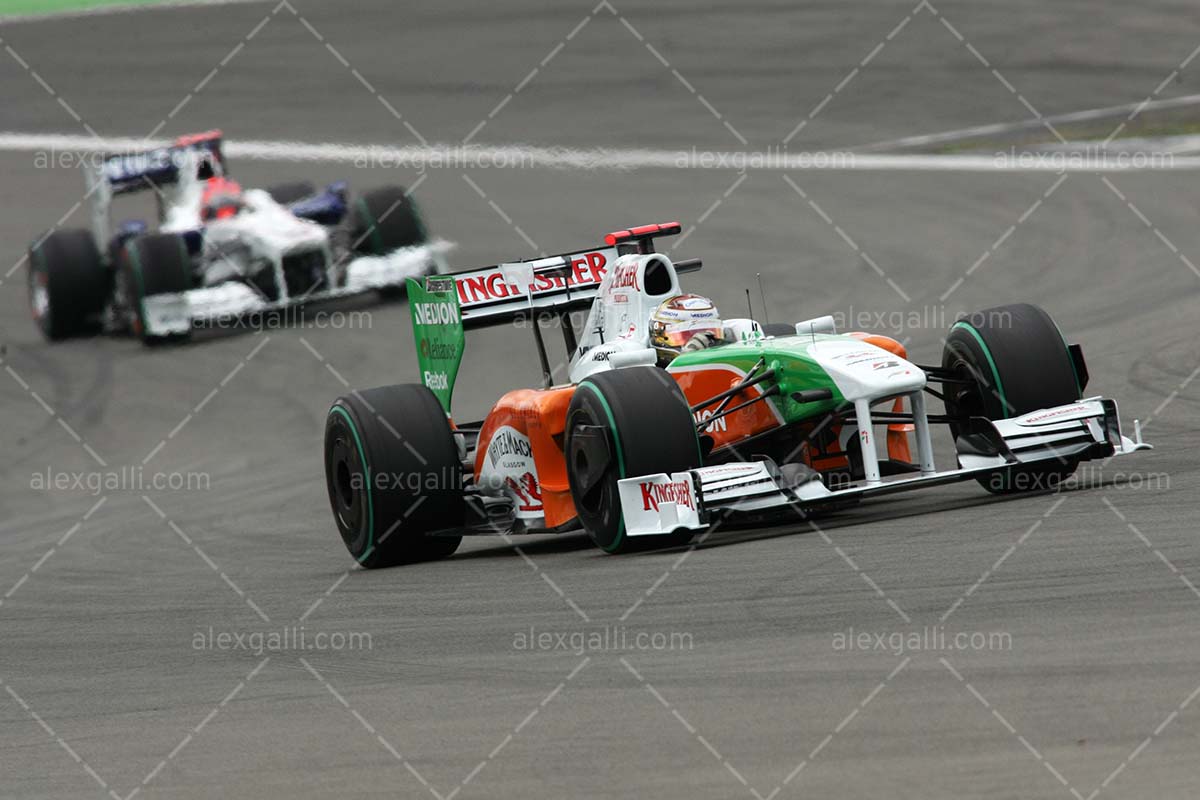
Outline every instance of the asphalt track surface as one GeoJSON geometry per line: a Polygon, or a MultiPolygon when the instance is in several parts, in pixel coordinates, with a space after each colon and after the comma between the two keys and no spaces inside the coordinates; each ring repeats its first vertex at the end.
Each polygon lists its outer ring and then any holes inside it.
{"type": "MultiPolygon", "coordinates": [[[[1191,173],[1056,176],[1051,174],[793,173],[794,188],[777,175],[675,170],[613,172],[361,169],[235,165],[247,185],[295,177],[414,185],[433,229],[459,245],[451,260],[460,267],[589,244],[615,226],[674,217],[697,227],[675,253],[707,261],[688,284],[736,312],[761,271],[773,320],[827,313],[926,314],[933,324],[904,327],[914,359],[936,360],[944,327],[955,313],[1023,299],[1042,303],[1088,354],[1093,391],[1117,398],[1127,423],[1141,417],[1156,451],[1114,462],[1064,493],[996,501],[972,483],[870,504],[810,526],[715,533],[694,549],[608,558],[579,536],[529,538],[521,554],[498,540],[472,540],[445,562],[369,573],[352,567],[328,514],[320,460],[322,422],[331,399],[345,390],[416,378],[404,305],[373,307],[365,330],[306,327],[214,337],[183,348],[145,349],[129,339],[44,344],[27,318],[22,269],[0,284],[4,367],[0,531],[0,795],[18,797],[632,796],[775,797],[1194,797],[1200,788],[1199,553],[1196,543],[1200,293],[1197,183],[1191,173]],[[367,632],[369,651],[206,649],[195,635],[278,631],[302,618],[307,634],[367,632]],[[208,490],[38,488],[35,473],[86,474],[144,463],[146,472],[207,473],[208,490]],[[967,650],[838,649],[848,629],[891,636],[944,624],[946,633],[1007,633],[1009,645],[967,650]],[[576,635],[616,624],[635,633],[686,634],[675,650],[520,649],[528,630],[576,635]]],[[[163,135],[220,125],[234,138],[413,143],[414,135],[324,47],[328,42],[428,141],[460,141],[550,53],[553,58],[475,135],[478,142],[621,147],[736,147],[775,144],[818,108],[791,148],[841,147],[1031,116],[1004,80],[1043,115],[1146,98],[1200,43],[1189,4],[938,4],[937,10],[1004,78],[986,68],[927,6],[886,39],[913,8],[902,3],[617,4],[631,31],[607,8],[533,3],[328,6],[292,0],[165,123],[163,135]],[[881,41],[887,46],[817,108],[881,41]],[[674,68],[718,112],[720,120],[670,72],[674,68]]],[[[103,136],[152,131],[273,8],[264,3],[11,24],[0,36],[55,92],[51,96],[11,55],[0,58],[0,105],[4,130],[81,132],[58,98],[103,136]]],[[[80,175],[14,153],[0,155],[5,200],[0,229],[5,267],[82,195],[80,175]]],[[[459,389],[460,415],[476,416],[504,389],[537,381],[528,330],[471,335],[459,389]]],[[[1195,91],[1195,61],[1159,97],[1195,91]]]]}

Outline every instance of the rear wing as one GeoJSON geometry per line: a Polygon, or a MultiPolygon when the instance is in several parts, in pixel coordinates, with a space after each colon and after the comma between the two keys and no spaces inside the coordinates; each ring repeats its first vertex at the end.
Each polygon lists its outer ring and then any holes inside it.
{"type": "MultiPolygon", "coordinates": [[[[449,416],[451,412],[451,400],[465,345],[465,328],[503,325],[528,314],[540,312],[561,313],[590,306],[611,264],[617,257],[616,249],[612,247],[581,251],[527,261],[495,265],[456,273],[427,276],[424,281],[408,278],[407,291],[421,380],[435,395],[449,416]]],[[[537,343],[544,370],[548,370],[543,342],[538,332],[537,343]]]]}
{"type": "Polygon", "coordinates": [[[617,258],[617,248],[606,247],[551,256],[528,261],[494,265],[441,276],[454,279],[463,326],[469,328],[504,324],[534,311],[562,312],[589,307],[611,265],[617,258]]]}
{"type": "MultiPolygon", "coordinates": [[[[569,357],[578,349],[574,327],[566,316],[569,311],[591,308],[609,271],[621,255],[653,253],[653,237],[679,234],[682,226],[677,222],[638,226],[605,235],[606,246],[518,262],[500,264],[459,272],[427,276],[424,281],[408,278],[408,298],[422,383],[437,396],[448,416],[451,410],[451,399],[465,344],[465,329],[476,327],[490,327],[541,314],[558,316],[569,357]]],[[[545,386],[552,385],[552,373],[542,336],[540,322],[535,317],[532,326],[545,386]]],[[[675,263],[676,272],[700,269],[699,259],[675,263]]]]}
{"type": "Polygon", "coordinates": [[[180,170],[190,165],[207,165],[214,175],[225,175],[225,164],[222,149],[222,132],[217,130],[180,137],[173,144],[135,153],[116,154],[105,158],[95,177],[103,181],[111,196],[140,191],[179,182],[180,170]]]}

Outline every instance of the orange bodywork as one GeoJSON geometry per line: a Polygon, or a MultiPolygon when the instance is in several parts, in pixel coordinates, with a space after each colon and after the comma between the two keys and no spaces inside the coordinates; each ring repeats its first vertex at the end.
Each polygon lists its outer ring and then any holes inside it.
{"type": "MultiPolygon", "coordinates": [[[[720,418],[706,426],[701,433],[713,438],[713,449],[717,449],[783,424],[783,419],[769,402],[759,402],[720,418]]],[[[707,365],[693,369],[685,368],[669,371],[679,384],[689,404],[693,406],[733,387],[745,379],[745,372],[727,367],[707,365]]],[[[738,405],[761,395],[763,389],[760,385],[750,387],[729,399],[726,408],[738,405]]],[[[697,423],[714,415],[721,404],[713,404],[695,414],[697,423]]]]}
{"type": "Polygon", "coordinates": [[[567,410],[576,387],[572,385],[545,390],[525,389],[512,391],[501,397],[483,425],[479,436],[480,448],[476,454],[475,475],[480,475],[489,456],[489,447],[497,430],[507,425],[528,438],[536,473],[533,485],[514,487],[518,496],[526,498],[531,504],[530,511],[538,504],[543,510],[546,528],[555,528],[573,519],[576,515],[567,476],[563,446],[567,410]]]}
{"type": "MultiPolygon", "coordinates": [[[[529,474],[504,477],[518,501],[518,510],[531,515],[544,517],[544,528],[554,529],[572,521],[577,515],[571,495],[564,454],[564,444],[567,412],[576,388],[571,385],[544,389],[520,389],[506,393],[496,404],[480,429],[474,467],[476,478],[486,470],[489,459],[496,459],[491,447],[499,431],[507,426],[527,439],[532,463],[529,474]]],[[[721,418],[707,427],[703,432],[714,439],[714,450],[783,424],[783,419],[769,402],[759,402],[721,418]]],[[[734,386],[746,377],[741,372],[727,368],[707,366],[692,370],[684,369],[672,372],[690,404],[694,405],[734,386]]],[[[914,426],[907,424],[890,424],[887,433],[888,458],[911,462],[908,437],[914,426]]],[[[852,335],[903,358],[907,358],[904,346],[889,337],[862,333],[852,335]]],[[[847,466],[845,456],[833,456],[810,464],[817,469],[834,469],[847,466]]],[[[761,388],[754,386],[731,398],[726,406],[733,406],[761,394],[761,388]]],[[[715,404],[697,415],[697,423],[712,414],[715,404]]],[[[893,411],[903,411],[903,401],[896,399],[893,411]]]]}

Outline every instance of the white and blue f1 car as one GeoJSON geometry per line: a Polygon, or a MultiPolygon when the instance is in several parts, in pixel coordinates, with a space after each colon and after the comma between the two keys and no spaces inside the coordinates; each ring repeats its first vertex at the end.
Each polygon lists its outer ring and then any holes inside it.
{"type": "Polygon", "coordinates": [[[173,144],[140,152],[109,156],[98,165],[85,165],[88,195],[92,202],[92,229],[53,230],[30,246],[28,281],[31,310],[36,323],[51,341],[94,332],[133,333],[147,342],[188,336],[194,328],[260,319],[306,303],[373,290],[386,294],[403,292],[406,279],[445,271],[446,242],[430,240],[416,206],[402,187],[384,187],[350,198],[346,182],[336,182],[320,190],[303,181],[262,189],[243,189],[229,177],[218,130],[178,138],[173,144]],[[153,230],[141,219],[113,224],[111,209],[114,197],[152,190],[157,200],[157,223],[153,230]]]}

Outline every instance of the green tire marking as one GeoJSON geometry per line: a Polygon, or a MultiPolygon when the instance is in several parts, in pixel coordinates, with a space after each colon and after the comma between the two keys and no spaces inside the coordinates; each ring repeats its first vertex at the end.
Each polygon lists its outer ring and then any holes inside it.
{"type": "Polygon", "coordinates": [[[131,270],[135,279],[137,296],[136,300],[138,321],[141,328],[140,334],[144,337],[146,333],[144,302],[145,290],[140,255],[136,238],[126,244],[126,251],[130,259],[131,270]]]}
{"type": "Polygon", "coordinates": [[[959,321],[951,329],[962,328],[972,335],[982,350],[987,360],[994,378],[997,391],[1001,400],[1003,413],[1008,414],[1012,407],[1008,403],[1001,379],[996,364],[988,347],[977,330],[967,322],[959,321]]]}
{"type": "Polygon", "coordinates": [[[368,519],[368,536],[367,545],[361,556],[356,556],[356,560],[361,563],[371,554],[374,548],[374,531],[373,498],[371,492],[371,471],[356,425],[346,409],[338,405],[333,405],[330,410],[329,415],[339,415],[344,419],[352,434],[366,474],[366,484],[368,519]]]}
{"type": "Polygon", "coordinates": [[[363,196],[356,198],[356,204],[365,220],[369,223],[368,227],[369,237],[376,255],[384,255],[384,248],[381,233],[379,229],[379,223],[371,212],[363,196]]]}
{"type": "MultiPolygon", "coordinates": [[[[622,479],[627,477],[622,445],[612,410],[606,399],[599,389],[594,384],[585,381],[577,387],[577,391],[587,389],[597,398],[604,409],[609,422],[617,452],[620,475],[622,479]]],[[[623,542],[625,535],[625,530],[623,514],[620,514],[618,535],[610,546],[602,546],[601,549],[609,553],[615,552],[623,542]]]]}

